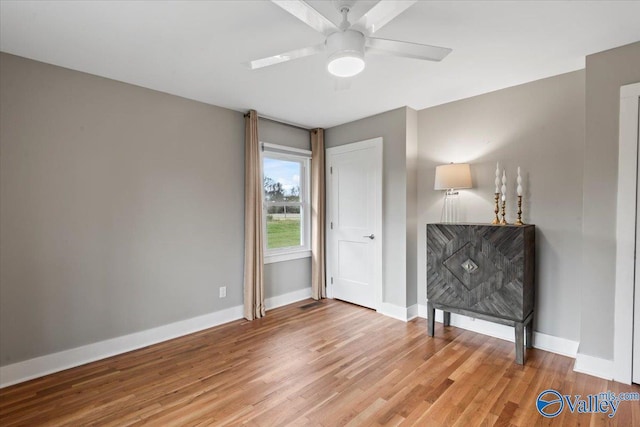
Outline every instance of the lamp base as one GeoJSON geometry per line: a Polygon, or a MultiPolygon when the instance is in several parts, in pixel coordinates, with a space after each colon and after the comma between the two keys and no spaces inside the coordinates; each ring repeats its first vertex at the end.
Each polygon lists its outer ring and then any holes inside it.
{"type": "Polygon", "coordinates": [[[458,216],[459,206],[459,193],[456,191],[450,190],[445,191],[443,207],[441,215],[441,222],[446,223],[457,223],[459,220],[458,216]]]}

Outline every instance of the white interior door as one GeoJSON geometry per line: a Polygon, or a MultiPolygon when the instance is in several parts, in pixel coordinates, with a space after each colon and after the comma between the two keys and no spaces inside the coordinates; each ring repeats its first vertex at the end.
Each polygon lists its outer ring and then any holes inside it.
{"type": "Polygon", "coordinates": [[[382,277],[381,255],[382,235],[382,138],[369,140],[327,149],[327,254],[329,279],[328,296],[377,310],[381,299],[382,277]]]}

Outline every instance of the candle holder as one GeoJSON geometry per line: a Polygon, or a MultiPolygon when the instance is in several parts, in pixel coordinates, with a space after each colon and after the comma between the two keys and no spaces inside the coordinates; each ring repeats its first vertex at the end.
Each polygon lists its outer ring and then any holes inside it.
{"type": "Polygon", "coordinates": [[[500,225],[507,225],[506,218],[505,220],[506,215],[505,211],[506,203],[506,195],[507,191],[506,182],[506,170],[503,169],[502,180],[502,185],[501,189],[502,197],[502,220],[500,221],[500,225]]]}
{"type": "Polygon", "coordinates": [[[493,219],[492,224],[496,225],[500,224],[499,213],[500,212],[499,207],[499,199],[500,193],[495,193],[494,196],[495,206],[494,210],[495,216],[494,221],[493,219]]]}
{"type": "Polygon", "coordinates": [[[505,218],[506,216],[505,209],[506,205],[506,201],[503,200],[502,203],[502,211],[501,216],[502,214],[502,220],[500,221],[500,225],[508,225],[508,224],[505,218]]]}
{"type": "Polygon", "coordinates": [[[524,225],[524,224],[521,219],[522,211],[521,207],[522,205],[522,196],[518,196],[518,209],[517,214],[518,216],[516,221],[514,224],[519,226],[524,225]]]}

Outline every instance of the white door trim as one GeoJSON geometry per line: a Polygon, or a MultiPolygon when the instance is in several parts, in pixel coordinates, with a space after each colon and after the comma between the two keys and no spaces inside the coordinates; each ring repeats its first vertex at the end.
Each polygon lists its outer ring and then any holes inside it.
{"type": "Polygon", "coordinates": [[[618,176],[616,216],[616,270],[614,324],[614,365],[613,380],[620,382],[630,384],[632,380],[632,365],[634,309],[635,254],[636,246],[636,219],[638,168],[638,99],[640,95],[640,83],[622,86],[620,90],[620,122],[618,176]]]}
{"type": "MultiPolygon", "coordinates": [[[[382,189],[383,185],[383,137],[379,137],[371,139],[347,144],[329,148],[326,149],[326,154],[325,159],[327,159],[325,166],[326,187],[326,213],[332,212],[331,198],[332,192],[332,182],[330,170],[331,165],[329,160],[333,154],[339,154],[359,150],[371,148],[375,148],[377,170],[379,171],[378,178],[381,184],[377,187],[376,194],[376,198],[379,205],[377,211],[376,223],[374,233],[376,237],[374,241],[375,263],[375,309],[379,312],[382,306],[383,273],[382,266],[382,246],[383,242],[382,221],[383,193],[382,189]]],[[[327,215],[325,224],[327,248],[326,265],[327,271],[326,292],[328,298],[333,298],[333,285],[330,279],[332,276],[332,257],[330,256],[332,249],[332,242],[330,234],[330,216],[327,215]]]]}

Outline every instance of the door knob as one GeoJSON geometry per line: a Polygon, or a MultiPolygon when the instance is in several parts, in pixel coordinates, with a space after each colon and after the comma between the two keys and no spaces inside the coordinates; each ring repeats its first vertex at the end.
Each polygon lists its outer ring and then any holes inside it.
{"type": "Polygon", "coordinates": [[[364,236],[362,237],[368,238],[372,240],[375,238],[374,234],[369,234],[371,235],[364,236]]]}

